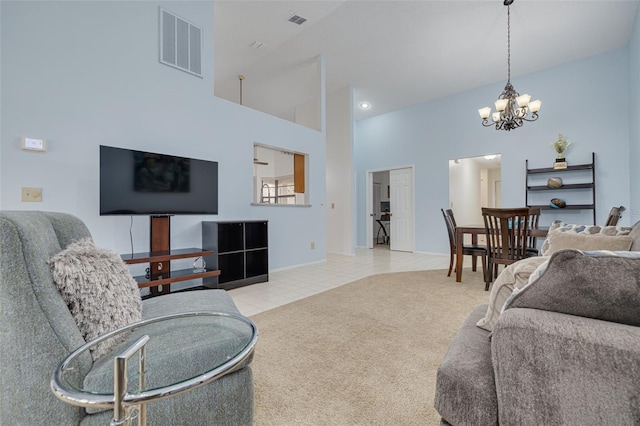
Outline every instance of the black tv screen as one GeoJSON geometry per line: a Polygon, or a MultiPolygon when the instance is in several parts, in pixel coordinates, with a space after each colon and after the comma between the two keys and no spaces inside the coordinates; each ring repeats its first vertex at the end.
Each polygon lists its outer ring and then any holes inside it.
{"type": "Polygon", "coordinates": [[[218,214],[218,162],[104,146],[100,146],[100,215],[169,215],[192,214],[218,214]]]}

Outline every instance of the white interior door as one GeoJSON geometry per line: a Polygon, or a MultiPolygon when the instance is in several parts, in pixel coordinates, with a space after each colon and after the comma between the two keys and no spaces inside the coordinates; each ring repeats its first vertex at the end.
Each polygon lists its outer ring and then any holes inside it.
{"type": "Polygon", "coordinates": [[[403,168],[390,171],[390,204],[391,208],[390,235],[390,250],[407,251],[412,252],[414,245],[414,208],[413,197],[414,193],[413,186],[413,168],[403,168]]]}

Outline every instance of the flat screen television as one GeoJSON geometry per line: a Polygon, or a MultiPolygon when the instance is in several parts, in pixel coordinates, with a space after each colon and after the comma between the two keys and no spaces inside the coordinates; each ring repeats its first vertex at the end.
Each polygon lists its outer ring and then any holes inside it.
{"type": "Polygon", "coordinates": [[[218,214],[218,162],[104,146],[100,145],[100,215],[161,215],[218,214]]]}

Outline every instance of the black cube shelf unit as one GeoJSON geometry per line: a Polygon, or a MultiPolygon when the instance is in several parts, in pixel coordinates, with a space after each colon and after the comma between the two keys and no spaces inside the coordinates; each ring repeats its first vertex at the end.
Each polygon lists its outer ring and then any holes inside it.
{"type": "Polygon", "coordinates": [[[202,222],[202,246],[204,250],[212,250],[214,254],[204,257],[208,269],[220,270],[220,275],[203,279],[203,285],[208,288],[219,288],[227,290],[247,285],[268,281],[268,222],[264,220],[253,220],[249,221],[234,221],[202,222]]]}

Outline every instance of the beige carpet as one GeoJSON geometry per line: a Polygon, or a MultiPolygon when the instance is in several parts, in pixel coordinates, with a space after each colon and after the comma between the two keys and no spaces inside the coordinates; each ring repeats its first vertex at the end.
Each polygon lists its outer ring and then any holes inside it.
{"type": "Polygon", "coordinates": [[[489,293],[484,291],[481,272],[463,271],[463,283],[457,283],[442,270],[384,274],[368,277],[323,293],[253,316],[260,334],[252,366],[255,380],[255,424],[272,426],[305,425],[438,425],[440,420],[433,408],[436,369],[442,359],[450,340],[473,308],[488,301],[489,293]]]}

